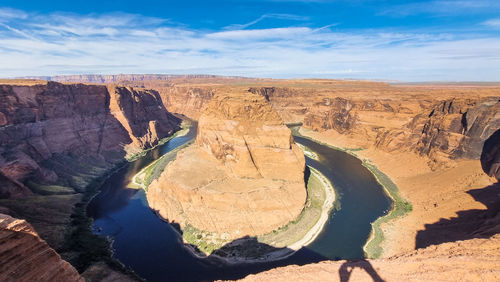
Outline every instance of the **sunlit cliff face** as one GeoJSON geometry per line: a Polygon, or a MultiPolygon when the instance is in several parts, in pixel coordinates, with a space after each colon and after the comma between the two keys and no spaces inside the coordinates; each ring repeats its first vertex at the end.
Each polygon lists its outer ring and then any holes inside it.
{"type": "Polygon", "coordinates": [[[247,92],[218,94],[211,100],[203,111],[198,124],[198,133],[195,145],[181,151],[174,162],[168,165],[160,178],[152,183],[148,191],[148,200],[152,208],[158,210],[162,217],[179,223],[183,226],[189,224],[199,229],[225,234],[230,238],[259,235],[276,229],[295,219],[301,211],[306,197],[304,178],[305,161],[303,153],[293,141],[290,130],[285,126],[264,97],[247,92]]]}

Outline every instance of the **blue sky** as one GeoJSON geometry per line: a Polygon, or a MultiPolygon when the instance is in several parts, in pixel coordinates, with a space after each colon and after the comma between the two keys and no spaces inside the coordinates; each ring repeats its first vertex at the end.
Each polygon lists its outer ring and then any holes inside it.
{"type": "Polygon", "coordinates": [[[87,0],[59,1],[0,1],[0,77],[94,73],[110,74],[119,73],[160,73],[179,74],[194,73],[282,78],[318,77],[323,78],[353,78],[410,81],[500,81],[500,0],[442,0],[420,1],[320,0],[200,1],[162,1],[154,0],[132,1],[87,0]]]}

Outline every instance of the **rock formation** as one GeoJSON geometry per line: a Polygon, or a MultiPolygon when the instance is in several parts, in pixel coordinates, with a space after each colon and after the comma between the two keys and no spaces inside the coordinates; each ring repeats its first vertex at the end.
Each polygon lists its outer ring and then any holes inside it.
{"type": "Polygon", "coordinates": [[[44,84],[28,85],[0,85],[0,199],[31,194],[25,183],[28,180],[44,184],[58,183],[61,176],[54,166],[61,163],[62,156],[66,156],[76,161],[91,157],[99,161],[112,162],[121,161],[124,157],[156,144],[158,140],[171,134],[178,128],[179,120],[168,113],[163,106],[159,95],[156,91],[131,89],[123,87],[86,85],[80,84],[67,85],[53,82],[44,84]]]}
{"type": "Polygon", "coordinates": [[[468,99],[453,99],[442,101],[433,107],[427,117],[420,115],[415,118],[408,128],[413,129],[413,134],[419,134],[417,144],[417,150],[421,153],[432,157],[438,154],[444,155],[449,158],[458,158],[479,159],[482,151],[484,141],[496,130],[500,129],[500,100],[496,98],[474,100],[468,99]],[[416,126],[422,119],[425,121],[423,128],[416,126]]]}
{"type": "Polygon", "coordinates": [[[285,225],[296,218],[301,212],[306,196],[304,178],[305,160],[302,152],[294,142],[291,133],[263,96],[256,95],[246,92],[216,95],[205,108],[199,120],[196,144],[178,153],[176,160],[168,165],[160,177],[150,185],[148,192],[148,200],[151,207],[159,212],[163,218],[174,221],[184,227],[189,224],[198,229],[223,234],[229,239],[264,234],[285,225]]]}
{"type": "Polygon", "coordinates": [[[59,251],[65,250],[61,255],[73,263],[80,255],[79,251],[65,249],[65,239],[78,223],[72,215],[82,207],[82,201],[88,201],[92,189],[96,190],[94,183],[135,153],[154,145],[162,138],[167,137],[179,128],[179,120],[166,111],[159,95],[156,91],[126,87],[73,84],[64,84],[53,82],[19,80],[7,81],[0,80],[0,210],[12,216],[28,220],[40,236],[53,248],[59,251]]]}
{"type": "Polygon", "coordinates": [[[303,122],[304,127],[322,132],[329,130],[358,141],[359,146],[366,147],[374,145],[385,151],[412,151],[430,158],[437,165],[447,162],[451,159],[479,159],[484,141],[496,130],[500,129],[500,98],[489,93],[487,88],[483,90],[488,96],[479,98],[476,91],[465,97],[449,97],[465,91],[451,90],[434,95],[413,89],[399,88],[365,82],[353,82],[351,86],[346,82],[339,82],[339,85],[327,90],[315,88],[296,89],[285,87],[271,87],[251,88],[250,91],[265,96],[282,117],[289,122],[303,122]],[[370,95],[363,95],[366,91],[370,95]]]}
{"type": "Polygon", "coordinates": [[[45,241],[41,239],[35,231],[26,221],[13,218],[7,215],[0,214],[0,281],[24,281],[28,282],[33,281],[85,281],[72,266],[61,258],[45,241]]]}
{"type": "Polygon", "coordinates": [[[315,130],[333,129],[342,134],[347,132],[352,129],[355,125],[356,121],[356,115],[351,112],[354,106],[352,102],[343,98],[337,97],[333,99],[326,98],[323,102],[325,106],[329,107],[329,109],[323,112],[316,113],[314,112],[307,115],[304,119],[304,125],[315,130]]]}
{"type": "Polygon", "coordinates": [[[483,150],[481,156],[481,164],[484,171],[487,174],[491,177],[495,177],[500,182],[500,128],[488,138],[484,143],[483,150]]]}
{"type": "Polygon", "coordinates": [[[159,91],[165,106],[170,112],[177,113],[181,113],[193,119],[198,119],[202,110],[214,95],[215,91],[213,87],[207,86],[194,87],[173,85],[168,87],[160,87],[159,91]]]}

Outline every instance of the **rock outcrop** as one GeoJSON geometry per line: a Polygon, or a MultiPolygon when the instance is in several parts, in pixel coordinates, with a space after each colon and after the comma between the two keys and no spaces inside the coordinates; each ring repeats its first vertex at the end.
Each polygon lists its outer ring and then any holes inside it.
{"type": "Polygon", "coordinates": [[[495,177],[500,182],[500,128],[488,138],[484,143],[483,150],[481,156],[481,164],[484,171],[487,174],[491,177],[495,177]]]}
{"type": "Polygon", "coordinates": [[[242,92],[216,95],[205,108],[198,122],[198,133],[195,144],[178,153],[176,160],[168,165],[160,177],[150,185],[147,196],[149,204],[164,218],[177,223],[184,227],[188,224],[198,229],[223,234],[228,239],[259,235],[275,230],[293,220],[301,213],[306,197],[304,178],[305,161],[303,153],[294,142],[290,131],[263,96],[242,92]]]}
{"type": "Polygon", "coordinates": [[[317,106],[323,105],[329,108],[328,110],[321,112],[313,112],[307,115],[304,119],[304,125],[314,130],[321,130],[332,129],[342,134],[347,132],[353,128],[356,124],[356,114],[352,113],[354,105],[352,102],[343,98],[337,97],[333,99],[326,98],[317,106]]]}
{"type": "Polygon", "coordinates": [[[453,99],[442,101],[432,108],[427,117],[420,115],[415,118],[410,124],[409,128],[413,130],[413,134],[418,136],[417,149],[422,154],[437,158],[437,155],[443,155],[448,158],[456,158],[479,159],[483,148],[484,141],[494,132],[500,128],[500,100],[496,98],[475,100],[467,99],[453,99]],[[425,121],[423,127],[417,125],[423,121],[425,121]],[[421,132],[420,136],[417,135],[421,132]]]}
{"type": "Polygon", "coordinates": [[[213,87],[207,86],[194,87],[173,85],[169,87],[159,87],[159,91],[165,106],[170,112],[182,114],[193,119],[199,119],[202,110],[214,95],[215,91],[213,87]]]}
{"type": "Polygon", "coordinates": [[[24,281],[28,282],[33,281],[85,281],[78,273],[75,268],[65,261],[43,240],[38,235],[32,227],[26,221],[13,218],[7,215],[0,214],[0,281],[24,281]]]}
{"type": "MultiPolygon", "coordinates": [[[[472,92],[467,98],[458,97],[441,100],[422,91],[393,88],[380,84],[372,84],[365,82],[353,82],[351,86],[346,82],[339,82],[337,86],[324,90],[319,87],[299,89],[284,87],[270,87],[250,88],[250,92],[259,94],[267,98],[283,119],[289,122],[302,122],[304,127],[321,132],[329,130],[358,141],[359,146],[368,147],[374,145],[383,151],[412,151],[430,158],[436,167],[453,159],[478,159],[481,153],[483,143],[494,131],[500,129],[500,103],[498,97],[478,97],[476,92],[472,92]],[[362,95],[366,92],[372,95],[362,95]],[[377,98],[372,96],[382,96],[377,98]]],[[[445,97],[452,93],[459,92],[450,90],[441,96],[445,97]]]]}
{"type": "Polygon", "coordinates": [[[31,190],[27,188],[27,181],[35,182],[39,184],[69,184],[77,187],[82,186],[72,180],[70,176],[66,177],[61,174],[67,162],[83,162],[93,160],[101,163],[122,161],[126,157],[155,144],[162,138],[171,134],[178,128],[179,120],[166,111],[157,92],[150,90],[138,90],[123,87],[74,84],[70,85],[51,82],[43,84],[30,85],[0,85],[0,180],[0,198],[15,197],[32,194],[31,190]],[[60,165],[62,169],[56,169],[60,165]]]}

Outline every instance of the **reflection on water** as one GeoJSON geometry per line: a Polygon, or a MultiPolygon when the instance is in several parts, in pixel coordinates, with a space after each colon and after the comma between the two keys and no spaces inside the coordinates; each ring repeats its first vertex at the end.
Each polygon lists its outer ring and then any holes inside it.
{"type": "Polygon", "coordinates": [[[328,259],[363,258],[362,248],[370,232],[370,223],[383,214],[390,206],[390,201],[378,183],[368,170],[364,168],[359,160],[348,154],[330,148],[306,139],[295,137],[296,141],[306,145],[318,154],[319,161],[307,158],[307,164],[321,171],[334,185],[340,197],[341,209],[331,213],[330,218],[324,230],[310,246],[303,248],[293,255],[281,261],[255,264],[225,265],[214,259],[199,259],[190,254],[183,246],[178,234],[166,223],[157,217],[148,206],[144,191],[126,188],[132,176],[155,159],[194,138],[196,133],[196,126],[185,136],[177,137],[151,151],[143,158],[131,163],[110,177],[102,187],[102,192],[97,195],[88,206],[88,215],[94,218],[93,228],[96,233],[113,237],[114,256],[124,264],[149,281],[160,281],[233,279],[242,277],[249,273],[254,273],[271,268],[292,264],[304,264],[328,259]]]}

